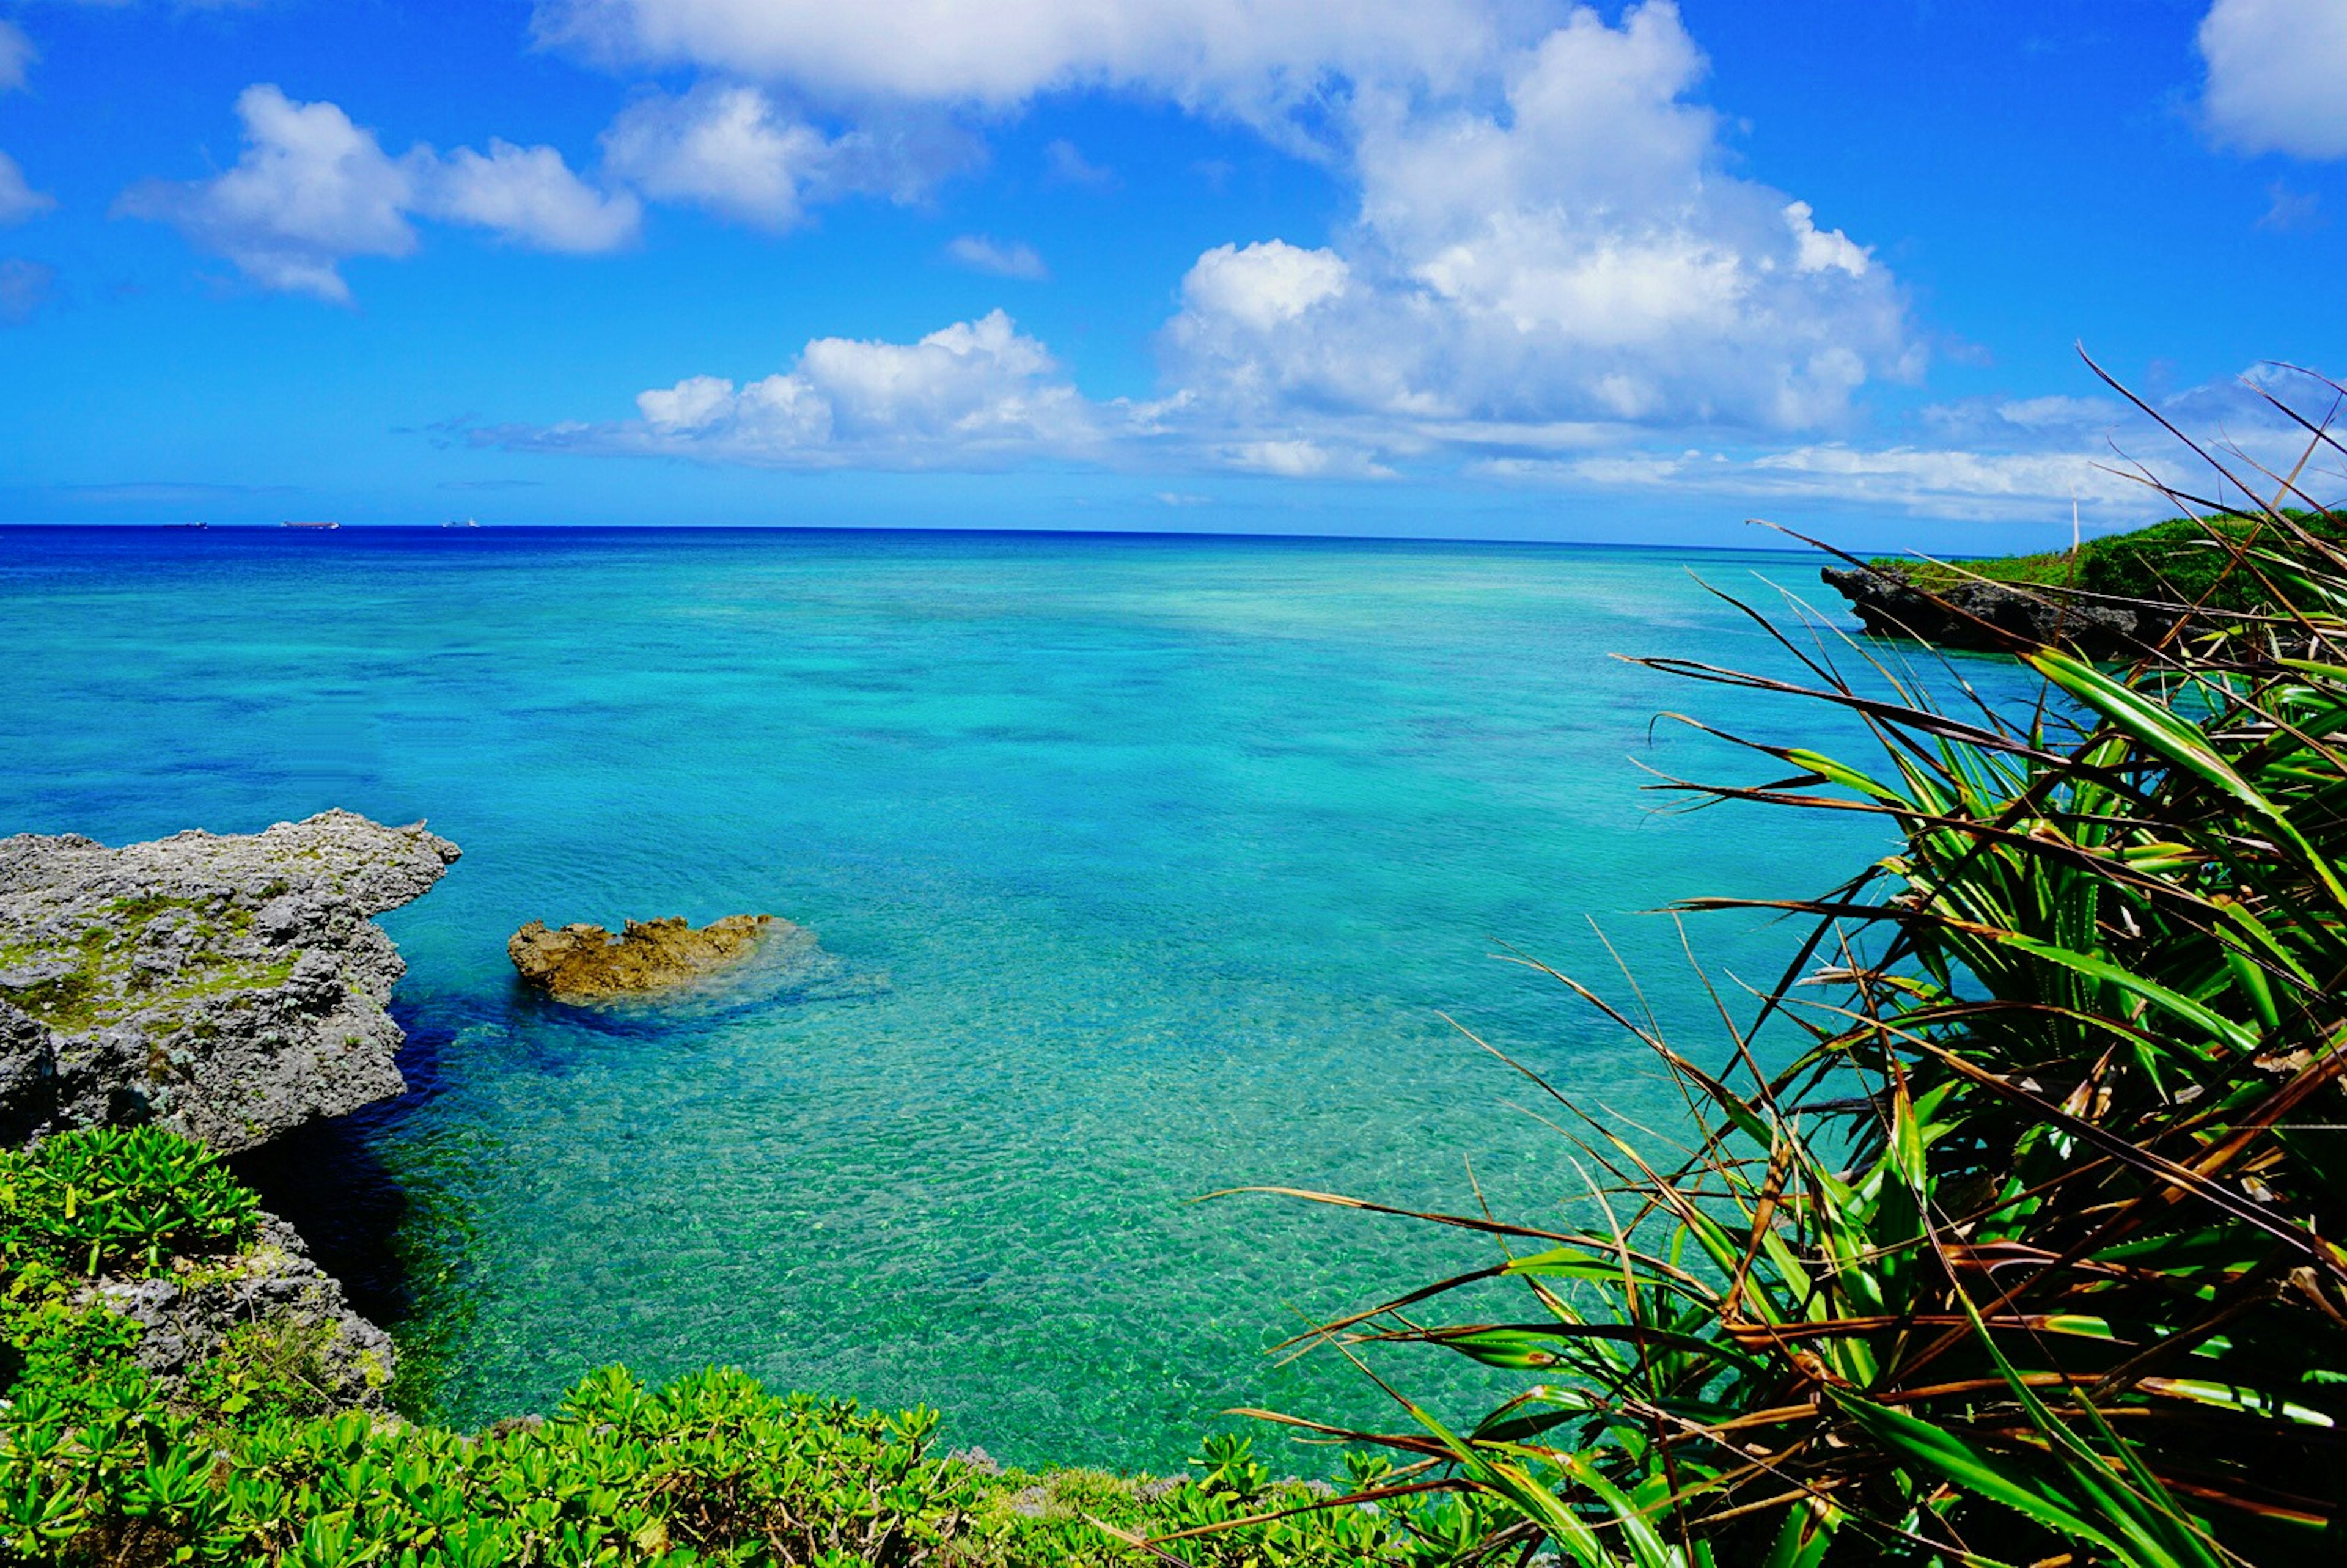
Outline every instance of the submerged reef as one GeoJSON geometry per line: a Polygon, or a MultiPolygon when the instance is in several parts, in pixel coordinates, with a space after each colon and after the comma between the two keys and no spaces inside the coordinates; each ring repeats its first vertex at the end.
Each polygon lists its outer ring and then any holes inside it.
{"type": "Polygon", "coordinates": [[[734,967],[752,956],[770,935],[802,938],[811,946],[813,935],[790,922],[764,913],[727,916],[697,929],[682,917],[627,921],[618,937],[601,926],[574,922],[554,930],[534,920],[508,939],[507,953],[521,979],[564,1001],[589,1001],[661,992],[684,986],[734,967]]]}
{"type": "Polygon", "coordinates": [[[15,1144],[72,1127],[155,1122],[226,1153],[251,1147],[310,1119],[338,1116],[404,1091],[394,1060],[404,1038],[384,1007],[405,966],[387,936],[369,918],[427,892],[460,851],[418,825],[392,828],[348,812],[332,811],[248,836],[191,832],[115,849],[74,835],[0,838],[0,1143],[15,1144]]]}

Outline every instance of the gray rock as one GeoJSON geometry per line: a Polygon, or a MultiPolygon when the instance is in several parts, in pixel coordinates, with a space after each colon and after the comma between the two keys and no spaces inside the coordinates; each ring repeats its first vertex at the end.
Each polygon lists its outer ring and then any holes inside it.
{"type": "Polygon", "coordinates": [[[227,1153],[249,1147],[313,1118],[342,1115],[405,1089],[393,1060],[404,1039],[384,1007],[405,964],[370,917],[407,903],[430,888],[460,852],[417,824],[395,828],[336,810],[252,835],[220,836],[197,831],[113,849],[76,835],[0,838],[0,1141],[17,1144],[73,1125],[156,1122],[227,1153]]]}
{"type": "Polygon", "coordinates": [[[1827,568],[1821,579],[1847,597],[1869,634],[1909,638],[1953,648],[2009,652],[2018,646],[2067,646],[2090,658],[2128,658],[2166,634],[2174,620],[2152,608],[2089,602],[2052,591],[2039,591],[1984,581],[1963,581],[1935,595],[1918,588],[1901,574],[1868,568],[1827,568]]]}
{"type": "Polygon", "coordinates": [[[387,1333],[350,1311],[340,1284],[315,1266],[297,1235],[283,1221],[264,1214],[255,1243],[231,1258],[186,1260],[168,1277],[101,1280],[87,1287],[78,1299],[96,1302],[142,1327],[136,1359],[168,1388],[179,1384],[236,1335],[248,1356],[265,1358],[285,1376],[311,1385],[323,1406],[382,1412],[395,1363],[393,1344],[387,1333]]]}

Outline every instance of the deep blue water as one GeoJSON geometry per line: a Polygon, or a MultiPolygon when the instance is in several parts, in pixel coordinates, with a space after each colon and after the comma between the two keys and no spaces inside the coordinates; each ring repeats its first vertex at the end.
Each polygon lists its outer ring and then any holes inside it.
{"type": "MultiPolygon", "coordinates": [[[[0,530],[0,638],[15,656],[0,719],[0,831],[80,831],[114,843],[194,826],[244,832],[333,805],[436,827],[466,852],[437,891],[385,920],[411,965],[398,997],[416,1093],[291,1155],[293,1183],[332,1215],[356,1165],[406,1277],[409,1343],[439,1413],[466,1423],[548,1403],[582,1371],[618,1359],[659,1377],[712,1361],[743,1364],[776,1384],[945,1409],[950,1438],[1014,1460],[1167,1465],[1228,1405],[1389,1419],[1360,1378],[1331,1358],[1278,1366],[1263,1350],[1299,1327],[1492,1255],[1456,1234],[1259,1197],[1189,1201],[1241,1183],[1298,1184],[1415,1206],[1471,1207],[1470,1165],[1496,1210],[1553,1220],[1580,1181],[1525,1083],[1442,1021],[1446,1012],[1624,1125],[1669,1126],[1672,1102],[1636,1050],[1537,973],[1492,957],[1504,943],[1625,991],[1589,925],[1603,924],[1665,1024],[1700,1059],[1723,1039],[1657,906],[1685,895],[1818,892],[1881,851],[1868,821],[1732,810],[1663,815],[1635,764],[1751,778],[1754,764],[1650,722],[1665,708],[1864,751],[1837,722],[1663,678],[1607,655],[1640,652],[1786,669],[1764,634],[1689,574],[1776,609],[1778,582],[1839,613],[1807,558],[1544,547],[1160,538],[782,532],[66,531],[0,530]],[[878,989],[614,1021],[531,1001],[513,987],[502,944],[523,921],[784,914],[878,989]]],[[[1787,927],[1707,916],[1693,930],[1706,964],[1764,983],[1791,951],[1787,927]]],[[[1410,1388],[1471,1404],[1488,1383],[1423,1356],[1392,1363],[1410,1388]]],[[[1972,666],[1992,692],[2019,684],[2007,666],[1972,666]]]]}

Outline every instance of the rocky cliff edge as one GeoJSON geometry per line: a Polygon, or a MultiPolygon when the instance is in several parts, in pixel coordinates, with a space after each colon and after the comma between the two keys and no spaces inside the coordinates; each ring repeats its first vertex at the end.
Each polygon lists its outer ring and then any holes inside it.
{"type": "Polygon", "coordinates": [[[460,851],[423,826],[389,827],[349,812],[333,811],[246,836],[192,832],[112,849],[78,835],[0,838],[0,1140],[17,1144],[70,1126],[155,1122],[226,1153],[251,1147],[310,1119],[340,1115],[404,1091],[394,1060],[404,1038],[384,1007],[405,967],[387,936],[369,918],[427,892],[460,851]]]}

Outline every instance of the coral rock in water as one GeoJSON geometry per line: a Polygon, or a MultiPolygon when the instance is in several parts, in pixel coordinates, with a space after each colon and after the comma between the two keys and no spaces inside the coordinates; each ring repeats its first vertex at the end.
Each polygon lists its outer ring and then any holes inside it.
{"type": "Polygon", "coordinates": [[[590,1000],[661,991],[682,986],[729,967],[750,956],[771,932],[797,935],[801,928],[768,914],[728,916],[697,930],[681,917],[643,921],[629,920],[617,938],[600,926],[573,923],[554,930],[535,920],[517,932],[507,943],[507,953],[522,979],[565,1000],[590,1000]]]}
{"type": "Polygon", "coordinates": [[[0,838],[0,1140],[15,1144],[73,1125],[154,1122],[227,1153],[252,1146],[312,1118],[338,1116],[405,1090],[393,1061],[405,1038],[384,1008],[405,965],[372,917],[427,892],[460,851],[418,825],[395,828],[334,810],[254,835],[223,836],[195,831],[114,849],[77,835],[0,838]]]}

